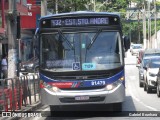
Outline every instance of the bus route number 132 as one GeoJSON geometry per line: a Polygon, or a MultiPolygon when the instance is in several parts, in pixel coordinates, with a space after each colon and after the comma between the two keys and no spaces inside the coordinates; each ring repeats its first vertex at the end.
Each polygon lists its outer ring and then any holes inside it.
{"type": "Polygon", "coordinates": [[[91,84],[92,86],[96,86],[105,85],[105,81],[102,80],[98,81],[100,80],[96,81],[92,81],[91,84]]]}

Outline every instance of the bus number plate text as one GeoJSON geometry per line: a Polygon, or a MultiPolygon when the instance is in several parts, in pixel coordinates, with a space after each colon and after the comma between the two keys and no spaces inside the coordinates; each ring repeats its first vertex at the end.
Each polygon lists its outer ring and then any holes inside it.
{"type": "Polygon", "coordinates": [[[100,80],[96,81],[92,81],[91,84],[92,86],[96,86],[105,85],[106,84],[105,81],[101,80],[103,81],[98,81],[100,80]]]}

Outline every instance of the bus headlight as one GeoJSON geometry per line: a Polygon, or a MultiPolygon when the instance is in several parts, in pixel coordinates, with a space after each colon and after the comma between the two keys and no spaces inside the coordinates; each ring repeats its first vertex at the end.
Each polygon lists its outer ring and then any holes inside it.
{"type": "Polygon", "coordinates": [[[58,87],[50,85],[50,84],[44,82],[43,85],[45,86],[43,87],[51,91],[55,92],[59,92],[60,90],[58,87]]]}
{"type": "Polygon", "coordinates": [[[111,84],[106,85],[106,90],[109,91],[115,89],[118,85],[122,84],[122,82],[124,79],[124,77],[121,77],[120,79],[111,84]]]}

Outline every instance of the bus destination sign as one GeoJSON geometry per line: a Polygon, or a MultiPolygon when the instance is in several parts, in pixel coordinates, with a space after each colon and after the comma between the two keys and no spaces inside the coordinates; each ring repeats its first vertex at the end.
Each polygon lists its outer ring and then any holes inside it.
{"type": "Polygon", "coordinates": [[[55,19],[51,20],[51,23],[52,27],[55,27],[58,26],[56,27],[60,26],[58,27],[63,26],[81,26],[96,25],[108,25],[109,23],[109,18],[107,17],[87,17],[83,18],[63,18],[55,19]]]}

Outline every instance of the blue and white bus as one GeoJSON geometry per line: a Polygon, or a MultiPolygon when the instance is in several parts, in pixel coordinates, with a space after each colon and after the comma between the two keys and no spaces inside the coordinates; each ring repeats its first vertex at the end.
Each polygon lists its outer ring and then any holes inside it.
{"type": "Polygon", "coordinates": [[[51,111],[58,109],[59,106],[71,105],[98,104],[112,104],[115,111],[122,111],[122,103],[125,97],[125,82],[124,59],[125,52],[130,46],[129,40],[127,37],[123,37],[121,24],[120,20],[120,16],[116,14],[103,12],[73,12],[71,13],[63,13],[42,17],[39,22],[39,26],[38,31],[36,34],[39,41],[39,53],[40,65],[39,70],[40,76],[41,98],[41,102],[50,106],[51,111]]]}

